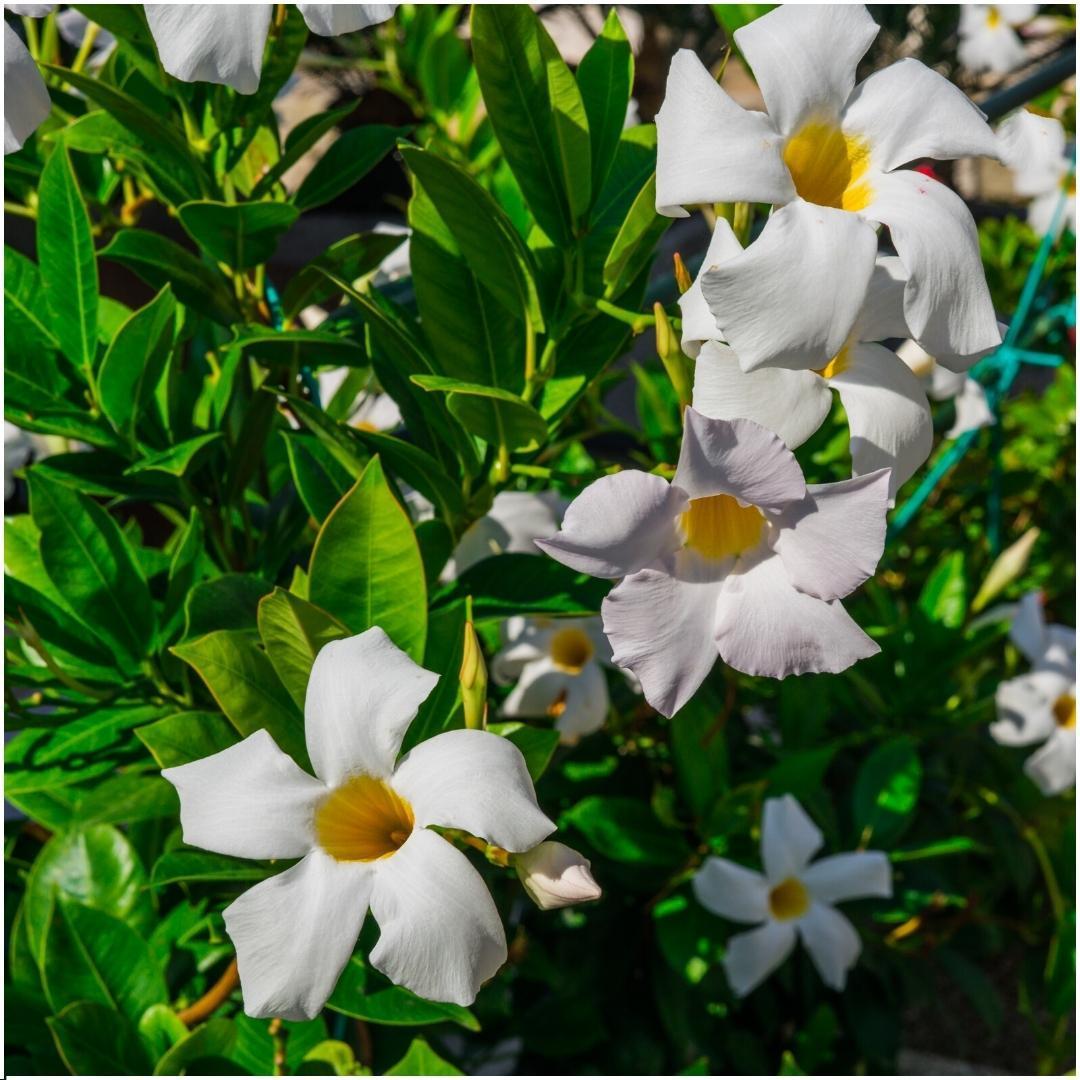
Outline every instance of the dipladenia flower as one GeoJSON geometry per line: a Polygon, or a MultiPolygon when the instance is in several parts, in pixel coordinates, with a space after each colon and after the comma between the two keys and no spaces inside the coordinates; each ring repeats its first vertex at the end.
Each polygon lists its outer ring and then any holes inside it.
{"type": "Polygon", "coordinates": [[[734,32],[737,44],[756,76],[768,113],[742,109],[725,93],[693,53],[681,49],[672,60],[664,103],[658,115],[657,211],[683,217],[689,205],[734,201],[767,202],[778,207],[770,241],[755,243],[724,267],[720,280],[726,285],[726,339],[749,368],[783,356],[801,356],[811,368],[823,368],[844,346],[858,315],[874,268],[877,224],[886,225],[907,275],[903,306],[911,333],[936,355],[972,355],[1001,343],[983,272],[974,220],[961,198],[942,184],[901,166],[922,157],[943,158],[998,154],[995,140],[981,113],[959,89],[913,58],[875,72],[855,87],[855,68],[879,30],[862,5],[797,5],[778,8],[734,32]],[[777,266],[793,262],[799,267],[796,290],[777,287],[777,266]]]}
{"type": "Polygon", "coordinates": [[[1010,630],[1011,640],[1033,665],[1031,672],[1000,684],[995,696],[999,718],[990,728],[991,736],[1000,744],[1008,746],[1044,745],[1024,763],[1024,771],[1045,795],[1055,795],[1076,786],[1076,729],[1075,630],[1062,626],[1045,624],[1039,593],[1029,593],[1022,599],[1010,630]]]}
{"type": "Polygon", "coordinates": [[[502,629],[505,645],[493,659],[493,676],[501,684],[517,683],[499,711],[506,717],[538,718],[551,717],[563,743],[571,743],[601,728],[608,714],[610,702],[603,666],[613,666],[610,649],[599,617],[584,619],[562,619],[513,617],[505,622],[502,629]]]}
{"type": "Polygon", "coordinates": [[[514,857],[513,862],[524,889],[541,910],[551,910],[599,899],[602,891],[592,875],[590,861],[569,846],[553,841],[545,841],[530,851],[514,857]]]}
{"type": "Polygon", "coordinates": [[[526,492],[504,491],[497,494],[489,511],[470,526],[461,537],[443,574],[445,579],[452,579],[477,563],[494,555],[506,553],[537,554],[535,540],[550,535],[557,529],[566,502],[555,492],[526,492]]]}
{"type": "MultiPolygon", "coordinates": [[[[4,27],[4,111],[5,127],[4,150],[5,155],[18,151],[29,137],[48,116],[51,110],[51,99],[38,67],[23,41],[5,20],[4,27]]],[[[55,5],[4,5],[5,10],[27,17],[41,17],[48,14],[55,5]]]]}
{"type": "Polygon", "coordinates": [[[848,615],[839,602],[873,573],[883,550],[889,477],[887,469],[839,483],[808,486],[793,454],[776,435],[750,420],[711,420],[688,406],[680,457],[673,481],[632,469],[598,479],[568,507],[560,533],[536,544],[561,563],[593,576],[623,579],[602,603],[603,626],[616,664],[635,673],[650,704],[665,716],[672,716],[697,690],[719,656],[737,671],[780,678],[806,672],[837,672],[880,650],[848,615]]]}
{"type": "MultiPolygon", "coordinates": [[[[252,94],[258,89],[264,52],[273,8],[273,4],[150,4],[143,6],[164,70],[182,81],[224,84],[243,94],[252,94]]],[[[334,36],[362,29],[390,18],[397,4],[299,4],[298,6],[311,32],[325,36],[334,36]]]]}
{"type": "Polygon", "coordinates": [[[354,947],[369,907],[381,933],[368,961],[394,982],[430,999],[468,1005],[506,959],[506,938],[497,910],[481,878],[465,856],[431,826],[462,830],[510,852],[530,851],[555,829],[538,807],[523,756],[511,742],[485,731],[453,730],[424,741],[396,762],[402,738],[439,676],[417,666],[377,626],[356,636],[326,644],[315,659],[306,695],[304,734],[315,777],[300,769],[263,730],[214,755],[161,773],[179,791],[184,842],[211,851],[251,859],[301,859],[295,866],[247,890],[223,912],[227,931],[235,946],[246,1013],[255,1017],[312,1018],[322,1009],[354,947]]]}
{"type": "Polygon", "coordinates": [[[861,952],[861,940],[849,920],[833,906],[837,902],[869,897],[891,897],[892,876],[887,854],[875,850],[834,855],[810,862],[823,843],[822,834],[791,795],[765,801],[762,823],[761,852],[764,873],[758,873],[721,857],[709,857],[693,880],[693,890],[699,902],[712,913],[739,923],[761,923],[756,929],[735,935],[728,940],[723,963],[733,992],[740,997],[748,994],[782,964],[800,938],[825,984],[838,992],[844,988],[847,976],[861,952]]]}
{"type": "Polygon", "coordinates": [[[1038,116],[1025,110],[1020,110],[1007,119],[998,130],[1002,161],[1013,171],[1013,186],[1017,194],[1031,198],[1027,213],[1028,224],[1037,232],[1044,235],[1052,230],[1058,235],[1065,226],[1076,233],[1076,205],[1074,163],[1072,156],[1067,152],[1066,133],[1061,121],[1051,117],[1038,116]],[[1064,199],[1064,205],[1055,225],[1055,217],[1059,203],[1064,199]]]}
{"type": "Polygon", "coordinates": [[[898,347],[896,354],[920,381],[928,397],[936,401],[953,400],[955,407],[954,422],[944,436],[953,440],[968,431],[976,430],[994,423],[995,417],[990,407],[985,388],[975,379],[963,371],[951,370],[928,353],[915,341],[908,339],[898,347]]]}
{"type": "Polygon", "coordinates": [[[989,71],[1001,74],[1007,73],[1022,65],[1026,59],[1026,53],[1016,28],[1033,19],[1037,13],[1038,4],[1005,4],[997,5],[965,4],[960,7],[958,58],[963,66],[973,72],[989,71]]]}

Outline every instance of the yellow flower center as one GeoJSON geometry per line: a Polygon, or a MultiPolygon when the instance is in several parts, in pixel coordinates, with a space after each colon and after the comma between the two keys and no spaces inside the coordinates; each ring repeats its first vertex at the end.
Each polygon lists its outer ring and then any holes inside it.
{"type": "Polygon", "coordinates": [[[555,666],[570,674],[579,674],[594,655],[594,646],[585,632],[577,628],[566,628],[554,633],[550,643],[550,653],[555,666]]]}
{"type": "Polygon", "coordinates": [[[760,511],[753,505],[743,507],[733,496],[721,494],[691,500],[688,508],[680,518],[686,545],[708,559],[721,559],[738,554],[756,545],[760,539],[765,520],[760,511]]]}
{"type": "Polygon", "coordinates": [[[1002,21],[1002,17],[997,7],[992,5],[988,7],[986,17],[986,24],[988,28],[995,29],[1001,25],[1002,21]]]}
{"type": "Polygon", "coordinates": [[[1052,708],[1057,725],[1063,728],[1072,729],[1076,728],[1076,700],[1073,694],[1066,693],[1060,696],[1054,703],[1052,708]]]}
{"type": "Polygon", "coordinates": [[[331,792],[317,811],[315,821],[316,838],[323,850],[339,861],[373,861],[394,854],[406,841],[414,828],[414,817],[411,806],[382,780],[363,775],[353,777],[331,792]]]}
{"type": "Polygon", "coordinates": [[[865,176],[870,162],[870,148],[866,140],[845,134],[832,121],[810,120],[790,138],[784,148],[783,157],[792,177],[797,193],[808,202],[849,211],[858,211],[867,207],[873,198],[873,191],[865,176]]]}
{"type": "Polygon", "coordinates": [[[850,347],[845,345],[843,349],[830,360],[826,366],[817,370],[818,374],[825,379],[829,379],[838,375],[848,368],[850,364],[850,347]]]}
{"type": "Polygon", "coordinates": [[[804,885],[797,878],[788,878],[773,888],[769,895],[769,907],[774,918],[780,920],[789,920],[801,917],[808,909],[810,905],[810,896],[804,885]]]}

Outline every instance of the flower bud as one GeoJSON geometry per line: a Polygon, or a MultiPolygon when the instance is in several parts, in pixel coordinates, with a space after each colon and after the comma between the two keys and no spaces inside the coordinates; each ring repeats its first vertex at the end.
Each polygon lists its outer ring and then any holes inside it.
{"type": "Polygon", "coordinates": [[[684,294],[692,287],[692,278],[684,262],[681,257],[680,253],[675,252],[673,256],[674,270],[674,275],[680,294],[684,294]]]}
{"type": "Polygon", "coordinates": [[[678,336],[671,324],[662,304],[655,302],[654,307],[657,352],[677,394],[681,406],[690,405],[692,398],[693,374],[692,361],[682,352],[678,336]]]}
{"type": "Polygon", "coordinates": [[[487,701],[487,672],[482,649],[473,622],[470,620],[465,623],[463,653],[459,677],[464,713],[465,727],[471,729],[484,729],[486,725],[487,701]]]}
{"type": "Polygon", "coordinates": [[[1027,566],[1033,547],[1041,531],[1036,527],[1030,527],[1023,536],[1000,554],[991,567],[972,604],[971,612],[978,612],[1007,586],[1021,575],[1027,566]]]}
{"type": "Polygon", "coordinates": [[[519,878],[531,899],[544,911],[598,899],[601,895],[601,889],[591,874],[589,860],[573,849],[559,842],[545,841],[529,851],[515,856],[514,861],[519,878]]]}

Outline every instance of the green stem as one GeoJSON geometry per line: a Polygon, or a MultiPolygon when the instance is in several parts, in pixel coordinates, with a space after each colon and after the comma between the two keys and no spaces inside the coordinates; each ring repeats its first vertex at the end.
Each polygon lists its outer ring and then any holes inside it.
{"type": "Polygon", "coordinates": [[[15,215],[25,217],[36,220],[38,215],[35,208],[25,206],[5,200],[4,205],[4,211],[15,215]]]}
{"type": "Polygon", "coordinates": [[[81,72],[90,56],[101,28],[95,22],[88,22],[82,43],[70,69],[74,73],[81,72]]]}
{"type": "Polygon", "coordinates": [[[588,301],[597,310],[630,326],[634,335],[638,335],[648,328],[655,326],[655,316],[630,310],[616,305],[601,298],[588,301]]]}

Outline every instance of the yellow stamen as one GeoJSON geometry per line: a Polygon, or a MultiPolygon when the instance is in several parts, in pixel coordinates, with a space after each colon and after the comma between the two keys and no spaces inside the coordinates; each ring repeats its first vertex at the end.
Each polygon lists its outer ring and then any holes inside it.
{"type": "Polygon", "coordinates": [[[741,506],[733,496],[720,494],[691,500],[688,510],[683,514],[681,520],[686,546],[711,559],[721,559],[738,554],[754,546],[759,542],[765,519],[755,506],[741,506]]]}
{"type": "Polygon", "coordinates": [[[816,370],[818,374],[825,379],[829,379],[838,375],[848,368],[850,364],[850,347],[846,345],[828,363],[824,368],[816,370]]]}
{"type": "Polygon", "coordinates": [[[797,193],[810,203],[856,212],[867,207],[873,198],[873,190],[865,177],[870,163],[870,146],[864,139],[844,134],[833,121],[810,120],[790,138],[784,148],[783,157],[792,177],[797,193]]]}
{"type": "Polygon", "coordinates": [[[405,843],[414,828],[414,817],[411,806],[384,781],[367,776],[354,776],[329,794],[316,813],[315,826],[317,840],[322,849],[338,861],[373,861],[393,854],[405,843]]]}
{"type": "Polygon", "coordinates": [[[810,896],[804,885],[797,878],[788,878],[772,889],[769,895],[769,906],[773,917],[779,920],[789,920],[801,917],[808,909],[810,905],[810,896]]]}
{"type": "Polygon", "coordinates": [[[1066,693],[1060,696],[1054,703],[1052,707],[1057,725],[1063,728],[1072,729],[1076,728],[1076,700],[1073,694],[1066,693]]]}
{"type": "Polygon", "coordinates": [[[579,674],[594,654],[594,647],[586,632],[574,627],[570,627],[557,631],[552,637],[550,643],[550,653],[555,666],[570,674],[579,674]]]}
{"type": "Polygon", "coordinates": [[[553,702],[548,706],[546,711],[548,716],[556,720],[565,712],[567,695],[566,690],[562,690],[553,702]]]}

